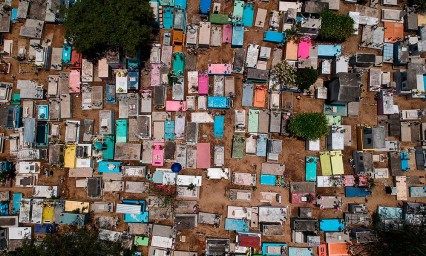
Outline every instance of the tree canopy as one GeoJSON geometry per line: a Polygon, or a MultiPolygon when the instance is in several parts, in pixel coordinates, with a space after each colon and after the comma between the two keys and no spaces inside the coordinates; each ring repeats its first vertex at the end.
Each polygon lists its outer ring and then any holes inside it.
{"type": "Polygon", "coordinates": [[[375,228],[377,240],[371,243],[365,244],[357,244],[350,247],[354,253],[353,255],[362,256],[426,256],[426,226],[424,223],[419,226],[406,226],[401,230],[384,230],[380,228],[375,228]]]}
{"type": "Polygon", "coordinates": [[[311,85],[315,83],[318,77],[318,71],[312,68],[300,68],[302,69],[298,69],[296,73],[296,83],[298,87],[299,90],[305,90],[309,89],[311,85]]]}
{"type": "Polygon", "coordinates": [[[343,42],[353,34],[353,30],[354,20],[349,16],[331,12],[329,11],[325,11],[320,14],[321,20],[321,28],[319,34],[319,39],[324,41],[337,42],[343,42]]]}
{"type": "Polygon", "coordinates": [[[90,59],[102,58],[108,50],[120,50],[129,55],[135,55],[139,49],[146,51],[153,41],[153,37],[158,33],[158,27],[156,23],[152,9],[148,1],[144,0],[139,1],[129,0],[79,0],[71,7],[65,11],[65,19],[64,23],[66,30],[66,37],[78,51],[90,59]]]}
{"type": "Polygon", "coordinates": [[[301,113],[297,114],[290,118],[288,129],[291,134],[302,139],[309,140],[315,140],[321,138],[329,133],[329,127],[327,119],[324,113],[301,113]]]}
{"type": "Polygon", "coordinates": [[[9,252],[4,255],[9,256],[26,256],[30,255],[35,256],[73,256],[77,255],[98,256],[118,256],[123,254],[128,255],[129,251],[123,249],[121,243],[117,242],[103,241],[98,239],[98,233],[87,229],[81,229],[72,233],[70,230],[58,234],[48,235],[41,241],[28,240],[24,240],[23,245],[14,252],[9,252]]]}
{"type": "Polygon", "coordinates": [[[425,13],[426,11],[426,0],[409,0],[408,2],[410,6],[414,7],[417,12],[421,13],[425,13]]]}

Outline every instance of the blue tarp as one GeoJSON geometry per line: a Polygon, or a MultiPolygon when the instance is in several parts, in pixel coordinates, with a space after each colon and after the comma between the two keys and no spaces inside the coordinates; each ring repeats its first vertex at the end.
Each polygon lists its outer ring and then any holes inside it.
{"type": "Polygon", "coordinates": [[[324,114],[328,115],[341,116],[347,116],[348,114],[347,105],[332,105],[324,104],[323,109],[324,114]]]}
{"type": "Polygon", "coordinates": [[[17,8],[13,8],[11,12],[11,22],[14,23],[18,21],[18,10],[17,8]]]}
{"type": "Polygon", "coordinates": [[[38,120],[48,120],[49,118],[49,105],[38,105],[37,108],[37,116],[38,120]]]}
{"type": "Polygon", "coordinates": [[[5,216],[9,215],[9,201],[4,201],[6,202],[0,202],[0,216],[5,216]]]}
{"type": "Polygon", "coordinates": [[[363,197],[370,196],[372,192],[366,188],[364,187],[345,187],[345,197],[353,198],[356,197],[363,197]]]}
{"type": "Polygon", "coordinates": [[[409,189],[410,193],[410,197],[416,198],[425,197],[426,197],[426,186],[422,187],[410,187],[409,189]]]}
{"type": "Polygon", "coordinates": [[[410,160],[408,153],[409,152],[400,152],[401,163],[401,167],[402,171],[408,171],[409,169],[409,158],[410,160]]]}
{"type": "Polygon", "coordinates": [[[65,212],[60,214],[60,220],[59,224],[63,224],[75,226],[82,227],[86,224],[88,219],[86,214],[73,213],[69,213],[65,212]]]}
{"type": "Polygon", "coordinates": [[[165,134],[164,137],[166,140],[174,140],[175,136],[174,132],[175,128],[175,122],[173,121],[165,121],[164,126],[164,130],[165,134]]]}
{"type": "Polygon", "coordinates": [[[306,181],[311,181],[315,182],[316,180],[316,175],[318,158],[314,156],[306,156],[306,181]]]}
{"type": "Polygon", "coordinates": [[[272,31],[265,31],[263,41],[267,42],[278,43],[284,43],[285,41],[285,34],[284,32],[272,31]]]}
{"type": "Polygon", "coordinates": [[[98,165],[98,172],[107,173],[120,173],[120,168],[121,162],[105,161],[100,161],[98,165]]]}
{"type": "Polygon", "coordinates": [[[20,204],[22,197],[22,193],[14,193],[13,196],[13,203],[12,214],[16,214],[19,213],[20,209],[20,204]]]}
{"type": "Polygon", "coordinates": [[[179,8],[184,9],[186,10],[187,6],[187,0],[175,0],[174,3],[175,3],[175,7],[179,8]]]}
{"type": "Polygon", "coordinates": [[[62,51],[62,62],[67,63],[69,63],[71,60],[72,47],[69,45],[64,45],[62,51]]]}
{"type": "MultiPolygon", "coordinates": [[[[102,158],[105,160],[109,160],[114,158],[115,145],[114,140],[115,142],[115,138],[114,135],[103,135],[103,143],[101,144],[103,148],[102,151],[102,158]]],[[[97,143],[99,142],[94,142],[97,143]]]]}
{"type": "Polygon", "coordinates": [[[226,218],[225,221],[225,230],[241,232],[248,232],[249,230],[249,225],[248,221],[244,220],[234,219],[226,218]]]}
{"type": "Polygon", "coordinates": [[[384,62],[393,62],[393,44],[391,43],[384,43],[383,46],[383,57],[384,62]]]}
{"type": "Polygon", "coordinates": [[[207,106],[208,108],[221,109],[229,109],[230,107],[230,100],[228,97],[222,96],[208,96],[208,102],[207,106]]]}
{"type": "Polygon", "coordinates": [[[126,119],[122,119],[120,120],[116,120],[115,127],[116,125],[116,143],[125,143],[127,142],[128,132],[128,120],[126,119]]]}
{"type": "Polygon", "coordinates": [[[401,207],[392,207],[378,206],[377,214],[378,214],[380,219],[382,220],[389,219],[399,219],[401,220],[403,216],[403,212],[401,207]]]}
{"type": "Polygon", "coordinates": [[[184,53],[179,52],[177,52],[173,54],[173,72],[174,74],[179,76],[184,74],[185,64],[185,57],[184,53]]]}
{"type": "Polygon", "coordinates": [[[133,214],[124,214],[124,222],[129,223],[148,223],[149,219],[149,213],[147,212],[143,212],[145,213],[133,214]]]}
{"type": "Polygon", "coordinates": [[[294,247],[289,247],[289,256],[312,256],[314,255],[313,250],[312,248],[294,247]]]}
{"type": "Polygon", "coordinates": [[[342,231],[344,228],[345,227],[343,219],[323,219],[321,220],[320,221],[320,231],[342,231]]]}
{"type": "Polygon", "coordinates": [[[239,48],[243,46],[244,42],[244,27],[241,25],[234,25],[233,27],[232,34],[232,38],[231,47],[234,48],[239,48]]]}
{"type": "Polygon", "coordinates": [[[262,243],[262,255],[267,256],[278,256],[285,255],[286,251],[287,245],[286,243],[279,243],[266,242],[262,243]],[[281,252],[279,253],[269,253],[268,251],[268,247],[281,247],[281,252]]]}
{"type": "Polygon", "coordinates": [[[260,177],[260,184],[265,185],[274,186],[276,185],[277,177],[278,176],[266,174],[261,174],[260,177]]]}
{"type": "Polygon", "coordinates": [[[146,209],[146,201],[144,200],[137,200],[125,199],[127,200],[122,200],[123,205],[124,204],[141,205],[141,213],[137,214],[124,214],[124,222],[131,223],[147,223],[149,220],[149,214],[147,210],[146,209]]]}
{"type": "Polygon", "coordinates": [[[174,24],[173,29],[178,30],[183,30],[184,34],[186,30],[186,11],[183,9],[177,9],[175,10],[174,19],[174,24]]]}
{"type": "Polygon", "coordinates": [[[251,27],[253,26],[254,14],[254,5],[250,3],[248,3],[244,5],[243,18],[243,25],[247,27],[251,27]]]}
{"type": "Polygon", "coordinates": [[[136,59],[128,59],[127,62],[127,66],[129,71],[137,71],[137,70],[139,67],[139,61],[136,59]]]}
{"type": "Polygon", "coordinates": [[[163,28],[166,29],[172,29],[173,25],[174,17],[174,11],[172,7],[168,7],[168,6],[164,8],[163,13],[163,28]]]}
{"type": "Polygon", "coordinates": [[[210,13],[211,1],[212,0],[200,0],[200,13],[203,14],[208,14],[210,13]]]}
{"type": "Polygon", "coordinates": [[[317,46],[318,50],[318,57],[323,58],[333,58],[338,57],[341,55],[342,51],[342,47],[339,45],[319,45],[317,46]]]}
{"type": "Polygon", "coordinates": [[[159,4],[162,6],[172,6],[172,8],[175,4],[175,1],[173,0],[159,0],[159,4]]]}
{"type": "Polygon", "coordinates": [[[35,227],[35,233],[38,233],[51,234],[56,232],[56,225],[54,224],[36,224],[35,227]]]}
{"type": "Polygon", "coordinates": [[[224,133],[225,117],[223,116],[215,116],[214,123],[214,137],[217,138],[222,138],[224,137],[224,133]]]}
{"type": "Polygon", "coordinates": [[[106,84],[106,104],[110,105],[111,104],[116,104],[116,98],[115,85],[113,84],[106,84]]]}
{"type": "Polygon", "coordinates": [[[123,202],[121,203],[126,204],[137,205],[141,205],[141,211],[144,212],[146,211],[146,201],[144,200],[137,200],[129,199],[125,199],[121,201],[123,202]]]}
{"type": "MultiPolygon", "coordinates": [[[[423,87],[426,92],[426,75],[423,76],[424,86],[423,87]]],[[[425,97],[426,97],[426,96],[425,95],[425,97]]]]}

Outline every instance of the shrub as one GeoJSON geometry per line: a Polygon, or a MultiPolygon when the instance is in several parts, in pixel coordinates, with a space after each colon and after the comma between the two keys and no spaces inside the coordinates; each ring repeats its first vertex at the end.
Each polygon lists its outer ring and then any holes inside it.
{"type": "Polygon", "coordinates": [[[298,69],[296,73],[296,83],[298,87],[299,90],[305,90],[309,89],[311,85],[315,83],[318,77],[318,71],[312,68],[301,68],[303,69],[298,69]]]}
{"type": "Polygon", "coordinates": [[[327,119],[324,113],[300,113],[302,114],[297,114],[293,116],[290,120],[288,128],[290,133],[294,136],[307,140],[315,140],[321,138],[329,133],[329,127],[327,119]]]}
{"type": "Polygon", "coordinates": [[[334,13],[329,11],[325,11],[320,14],[321,18],[321,28],[319,34],[319,39],[324,41],[337,42],[343,42],[353,34],[353,30],[354,20],[350,17],[345,15],[334,13]]]}
{"type": "Polygon", "coordinates": [[[102,58],[107,51],[118,49],[129,55],[136,55],[138,50],[150,47],[154,37],[158,32],[158,27],[156,23],[152,9],[148,1],[120,0],[79,0],[71,7],[65,10],[65,17],[64,25],[66,29],[66,37],[80,53],[91,59],[102,58]]]}

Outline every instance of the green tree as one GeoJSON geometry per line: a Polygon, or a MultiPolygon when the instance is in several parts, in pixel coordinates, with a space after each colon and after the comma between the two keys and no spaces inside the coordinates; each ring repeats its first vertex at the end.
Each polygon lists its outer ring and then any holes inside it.
{"type": "Polygon", "coordinates": [[[95,59],[103,57],[108,50],[121,50],[125,53],[134,56],[140,48],[147,52],[146,48],[150,46],[153,41],[154,37],[158,32],[158,27],[156,23],[152,9],[148,1],[144,0],[137,1],[131,0],[79,0],[71,7],[65,11],[65,19],[64,23],[66,30],[66,37],[78,51],[90,59],[95,59]]]}
{"type": "Polygon", "coordinates": [[[319,39],[324,41],[337,42],[343,42],[353,34],[353,30],[354,20],[349,16],[327,11],[320,13],[321,19],[321,28],[319,34],[319,39]]]}
{"type": "Polygon", "coordinates": [[[7,182],[7,181],[12,179],[15,178],[16,174],[14,169],[9,170],[1,171],[0,172],[0,184],[3,184],[7,182]]]}
{"type": "Polygon", "coordinates": [[[98,239],[98,233],[94,231],[86,229],[81,229],[76,231],[66,230],[62,233],[47,235],[42,241],[24,240],[23,245],[14,252],[9,252],[4,255],[9,256],[26,256],[30,255],[35,256],[73,256],[77,255],[98,256],[110,256],[129,255],[129,251],[123,248],[120,242],[103,241],[98,239]]]}
{"type": "Polygon", "coordinates": [[[409,5],[410,6],[414,7],[415,10],[420,13],[425,13],[426,11],[426,0],[410,0],[408,1],[409,5]]]}
{"type": "Polygon", "coordinates": [[[278,87],[282,87],[283,86],[287,88],[291,88],[295,85],[296,81],[296,68],[285,60],[283,60],[277,64],[273,67],[272,72],[275,81],[274,85],[278,87]]]}
{"type": "Polygon", "coordinates": [[[305,90],[309,89],[311,85],[315,83],[318,77],[318,73],[317,70],[316,70],[311,67],[312,68],[306,68],[298,69],[296,73],[296,83],[300,91],[301,90],[305,90]]]}
{"type": "Polygon", "coordinates": [[[288,128],[291,134],[302,139],[309,140],[315,140],[321,138],[329,133],[329,127],[327,119],[324,113],[300,113],[302,114],[297,114],[290,118],[289,124],[288,128]]]}

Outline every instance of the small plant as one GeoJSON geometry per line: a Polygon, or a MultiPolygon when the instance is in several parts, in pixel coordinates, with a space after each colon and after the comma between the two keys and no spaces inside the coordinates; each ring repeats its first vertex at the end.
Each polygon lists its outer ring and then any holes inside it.
{"type": "Polygon", "coordinates": [[[178,76],[171,72],[166,76],[168,76],[168,80],[169,86],[173,86],[173,84],[178,82],[178,76]]]}
{"type": "Polygon", "coordinates": [[[191,191],[194,191],[196,189],[196,185],[193,183],[192,183],[188,185],[187,189],[191,191]]]}

